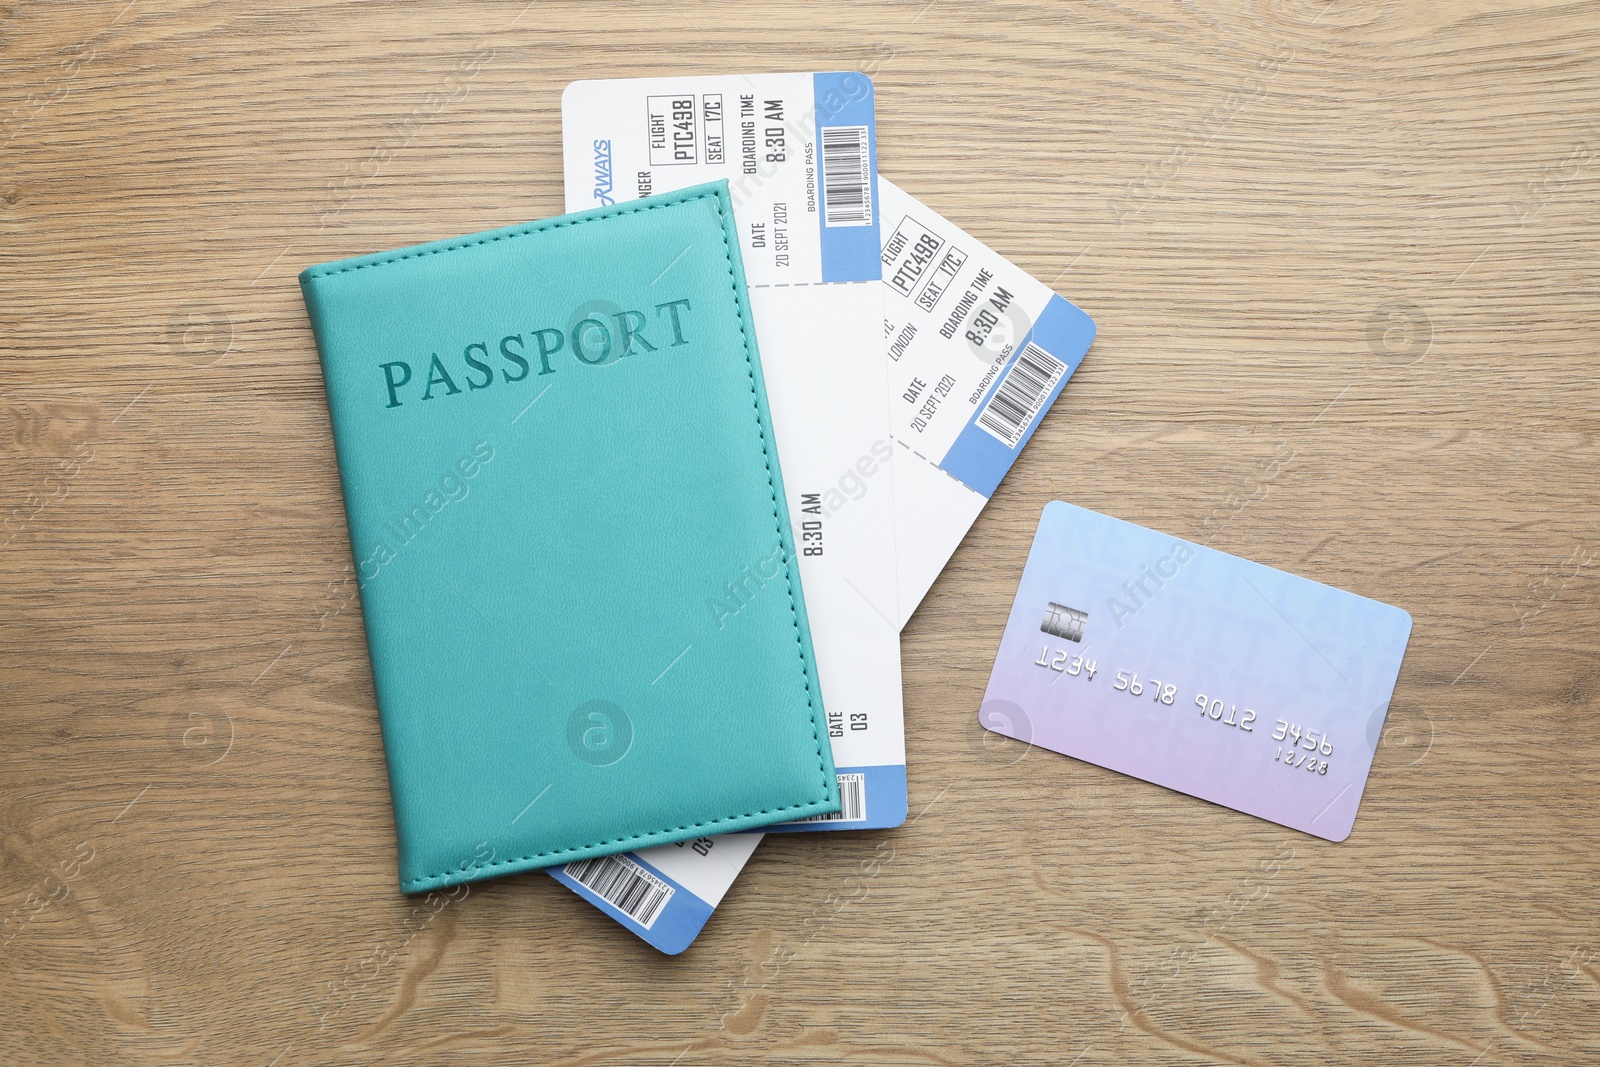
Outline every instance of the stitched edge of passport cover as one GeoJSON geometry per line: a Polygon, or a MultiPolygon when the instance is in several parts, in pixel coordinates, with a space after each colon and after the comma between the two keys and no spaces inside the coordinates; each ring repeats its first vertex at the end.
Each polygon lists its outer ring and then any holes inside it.
{"type": "Polygon", "coordinates": [[[747,812],[595,842],[563,847],[401,880],[401,889],[409,893],[549,866],[595,855],[605,855],[653,844],[669,844],[714,828],[720,833],[839,810],[836,779],[821,743],[819,693],[811,683],[814,667],[803,595],[796,587],[796,559],[779,470],[774,468],[770,417],[753,342],[748,299],[734,242],[729,239],[732,212],[726,179],[623,205],[601,208],[386,252],[348,258],[307,268],[298,276],[314,331],[318,314],[313,283],[326,277],[464,249],[651,210],[658,210],[709,199],[715,207],[745,360],[758,437],[761,444],[775,531],[786,550],[785,585],[796,641],[797,658],[811,720],[814,748],[823,782],[823,796],[818,800],[747,812]]]}

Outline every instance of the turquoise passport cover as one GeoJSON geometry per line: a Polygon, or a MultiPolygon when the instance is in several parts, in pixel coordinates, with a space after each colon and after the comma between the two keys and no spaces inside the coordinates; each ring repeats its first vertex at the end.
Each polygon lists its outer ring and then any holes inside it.
{"type": "Polygon", "coordinates": [[[309,268],[299,277],[321,358],[372,666],[397,829],[401,889],[410,892],[840,810],[838,793],[727,186],[721,181],[656,198],[309,268]],[[736,615],[719,609],[730,586],[750,590],[736,615]]]}

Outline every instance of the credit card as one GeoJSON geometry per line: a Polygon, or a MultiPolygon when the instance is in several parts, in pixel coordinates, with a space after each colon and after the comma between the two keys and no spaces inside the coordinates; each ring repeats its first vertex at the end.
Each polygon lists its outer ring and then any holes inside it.
{"type": "Polygon", "coordinates": [[[979,713],[984,728],[1329,840],[1343,841],[1352,829],[1413,623],[1404,610],[1059,501],[1046,505],[979,713]]]}
{"type": "Polygon", "coordinates": [[[883,177],[878,185],[883,211],[884,327],[888,359],[892,431],[896,445],[895,521],[902,628],[909,619],[1085,355],[1097,329],[1087,314],[883,177]]]}
{"type": "MultiPolygon", "coordinates": [[[[842,803],[837,816],[768,828],[795,831],[884,828],[904,822],[907,803],[899,646],[899,605],[895,551],[894,467],[882,342],[883,299],[872,82],[864,74],[841,73],[677,77],[573,82],[563,94],[563,148],[568,210],[633,199],[725,177],[730,185],[783,479],[801,553],[799,562],[842,803]],[[869,480],[874,490],[839,506],[861,479],[869,480]]],[[[688,863],[711,871],[719,890],[675,895],[662,908],[708,914],[744,861],[720,846],[688,863]]],[[[725,594],[707,604],[708,620],[726,625],[763,586],[758,565],[750,574],[731,575],[725,594]]],[[[672,915],[644,924],[623,910],[624,926],[669,952],[655,930],[672,915]]],[[[604,895],[564,880],[594,904],[604,895]]],[[[649,858],[632,854],[630,862],[650,867],[649,858]]]]}

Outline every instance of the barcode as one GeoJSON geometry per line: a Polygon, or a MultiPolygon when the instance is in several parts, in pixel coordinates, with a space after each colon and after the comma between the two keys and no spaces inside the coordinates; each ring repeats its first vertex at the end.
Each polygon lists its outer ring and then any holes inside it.
{"type": "Polygon", "coordinates": [[[978,417],[978,425],[1013,449],[1027,430],[1055,385],[1065,373],[1065,364],[1034,344],[1029,343],[1023,349],[978,417]]]}
{"type": "Polygon", "coordinates": [[[871,197],[868,128],[864,126],[837,126],[821,128],[823,175],[824,223],[828,227],[843,226],[869,226],[873,221],[871,197]]]}
{"type": "Polygon", "coordinates": [[[675,894],[676,890],[625,856],[609,856],[588,859],[567,864],[562,868],[565,874],[647,929],[651,927],[661,909],[675,894]]]}
{"type": "Polygon", "coordinates": [[[794,821],[803,823],[830,821],[864,821],[866,817],[865,788],[864,775],[860,773],[846,773],[836,775],[841,799],[841,808],[839,812],[809,817],[794,821]]]}

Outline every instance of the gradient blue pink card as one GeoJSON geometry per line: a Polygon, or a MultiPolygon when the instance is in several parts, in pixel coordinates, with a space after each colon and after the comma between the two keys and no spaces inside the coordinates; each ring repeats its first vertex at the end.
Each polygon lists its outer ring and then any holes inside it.
{"type": "Polygon", "coordinates": [[[1326,839],[1341,842],[1351,833],[1411,629],[1411,617],[1401,609],[1058,501],[1043,512],[980,711],[984,728],[1326,839]]]}

